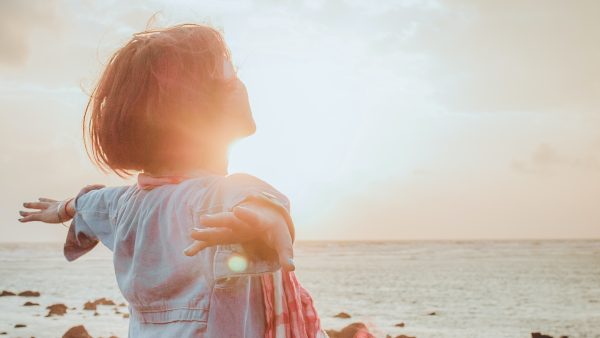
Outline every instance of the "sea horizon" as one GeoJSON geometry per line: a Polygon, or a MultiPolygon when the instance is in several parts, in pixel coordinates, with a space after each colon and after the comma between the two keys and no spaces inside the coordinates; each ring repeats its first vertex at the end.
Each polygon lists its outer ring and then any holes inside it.
{"type": "MultiPolygon", "coordinates": [[[[362,322],[378,337],[404,335],[421,338],[498,337],[529,337],[533,331],[557,337],[600,337],[600,239],[557,240],[527,240],[355,241],[297,241],[295,253],[298,280],[311,292],[324,329],[338,330],[353,322],[362,322]],[[336,317],[341,312],[348,314],[350,318],[336,317]]],[[[127,308],[106,306],[98,308],[97,315],[83,309],[83,303],[105,297],[118,304],[125,302],[115,280],[110,251],[101,245],[76,261],[69,263],[62,257],[61,242],[0,243],[0,290],[15,292],[29,290],[41,292],[41,297],[30,299],[19,297],[0,297],[0,312],[5,316],[0,322],[0,332],[7,332],[9,336],[45,336],[39,332],[49,333],[48,337],[60,336],[70,327],[83,324],[92,336],[126,336],[128,319],[124,318],[127,308]],[[69,308],[65,316],[46,318],[47,305],[64,304],[69,308]],[[41,306],[24,307],[25,301],[34,301],[41,306]],[[24,328],[14,328],[15,324],[26,324],[24,328]]]]}

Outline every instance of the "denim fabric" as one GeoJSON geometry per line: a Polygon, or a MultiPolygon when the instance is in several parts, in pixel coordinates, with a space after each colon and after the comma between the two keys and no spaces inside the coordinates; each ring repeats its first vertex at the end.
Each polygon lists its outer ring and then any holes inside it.
{"type": "Polygon", "coordinates": [[[76,259],[93,248],[99,241],[113,251],[113,262],[118,285],[123,295],[130,305],[130,337],[258,337],[264,336],[264,312],[260,274],[273,272],[281,268],[276,258],[256,258],[247,254],[241,245],[226,245],[208,248],[193,257],[184,256],[183,250],[192,243],[190,232],[193,227],[204,227],[199,221],[200,215],[230,210],[249,195],[266,192],[270,194],[289,211],[289,201],[287,197],[267,183],[249,174],[234,174],[226,176],[204,174],[177,184],[169,184],[149,190],[140,190],[136,185],[105,188],[91,191],[78,197],[75,202],[76,215],[71,224],[63,252],[68,260],[76,259]],[[245,257],[248,266],[242,271],[233,271],[229,263],[231,257],[245,257]]]}

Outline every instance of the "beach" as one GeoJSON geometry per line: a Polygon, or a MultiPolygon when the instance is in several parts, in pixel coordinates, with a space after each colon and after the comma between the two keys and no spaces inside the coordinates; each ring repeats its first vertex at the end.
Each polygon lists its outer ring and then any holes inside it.
{"type": "MultiPolygon", "coordinates": [[[[378,337],[405,335],[422,338],[433,337],[529,337],[533,331],[557,337],[600,337],[600,240],[558,241],[412,241],[390,242],[297,242],[296,247],[297,274],[300,281],[312,294],[324,328],[338,330],[351,323],[362,322],[378,337]],[[336,318],[341,311],[349,314],[350,318],[336,318]]],[[[8,337],[60,337],[71,327],[82,324],[93,337],[127,337],[127,308],[116,284],[109,250],[100,247],[75,262],[67,263],[63,256],[61,243],[19,244],[0,244],[0,289],[16,293],[28,290],[40,292],[39,297],[0,296],[0,331],[8,337]],[[84,310],[84,303],[101,298],[110,299],[115,305],[98,305],[96,310],[84,310]],[[66,314],[47,317],[47,305],[66,304],[66,314]],[[39,305],[23,306],[28,301],[39,305]],[[26,326],[16,328],[17,323],[26,326]]]]}

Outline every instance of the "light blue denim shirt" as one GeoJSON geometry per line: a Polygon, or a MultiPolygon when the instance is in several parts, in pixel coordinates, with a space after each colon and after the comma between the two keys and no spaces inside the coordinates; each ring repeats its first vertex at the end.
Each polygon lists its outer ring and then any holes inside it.
{"type": "Polygon", "coordinates": [[[125,299],[129,302],[130,318],[129,337],[264,337],[264,308],[260,275],[280,269],[277,259],[260,259],[248,255],[241,245],[224,245],[208,248],[193,257],[184,256],[183,250],[192,243],[190,232],[193,227],[203,227],[199,220],[199,215],[228,211],[251,194],[266,192],[270,194],[289,211],[290,205],[287,197],[267,183],[249,174],[233,174],[226,176],[204,174],[179,183],[160,186],[150,190],[141,190],[136,185],[105,188],[91,191],[78,197],[75,202],[76,214],[70,227],[64,251],[65,257],[70,261],[76,259],[90,250],[100,241],[113,251],[113,262],[118,285],[125,299]],[[246,266],[231,266],[232,256],[239,264],[239,257],[245,258],[246,266]]]}

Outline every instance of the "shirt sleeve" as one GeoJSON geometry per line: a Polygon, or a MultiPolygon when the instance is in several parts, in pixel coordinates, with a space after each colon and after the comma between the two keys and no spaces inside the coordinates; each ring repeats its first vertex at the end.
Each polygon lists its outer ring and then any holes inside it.
{"type": "MultiPolygon", "coordinates": [[[[218,194],[224,210],[230,211],[237,205],[250,201],[261,201],[266,206],[275,208],[283,215],[287,222],[290,234],[294,239],[294,226],[290,214],[290,202],[287,196],[266,182],[252,175],[240,173],[225,176],[219,184],[218,194]]],[[[215,280],[226,278],[247,275],[254,275],[276,271],[281,268],[276,253],[272,250],[270,255],[258,255],[248,249],[255,248],[261,245],[259,240],[243,244],[217,245],[215,260],[215,280]],[[231,257],[241,257],[246,260],[246,268],[241,271],[231,268],[231,257]]]]}
{"type": "Polygon", "coordinates": [[[75,211],[75,215],[70,225],[64,247],[64,252],[65,258],[69,261],[75,260],[95,247],[100,240],[101,242],[112,251],[114,247],[114,237],[116,224],[115,219],[118,205],[118,201],[127,187],[109,187],[90,191],[84,194],[77,196],[74,201],[75,211]]]}

